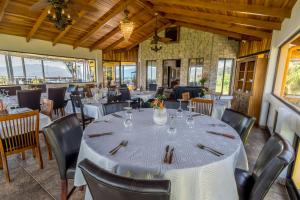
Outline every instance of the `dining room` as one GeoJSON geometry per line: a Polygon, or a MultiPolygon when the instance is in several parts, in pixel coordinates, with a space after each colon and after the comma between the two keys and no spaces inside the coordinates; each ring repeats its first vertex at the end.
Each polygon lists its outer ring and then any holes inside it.
{"type": "Polygon", "coordinates": [[[300,3],[296,0],[261,0],[243,1],[216,0],[212,1],[198,0],[181,1],[175,0],[0,0],[0,199],[8,200],[23,199],[90,200],[94,199],[117,200],[293,200],[300,199],[300,3]]]}

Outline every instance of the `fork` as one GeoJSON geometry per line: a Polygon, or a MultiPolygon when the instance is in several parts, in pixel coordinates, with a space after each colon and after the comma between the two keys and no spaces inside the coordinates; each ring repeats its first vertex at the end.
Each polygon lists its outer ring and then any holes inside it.
{"type": "Polygon", "coordinates": [[[121,143],[109,152],[112,156],[113,155],[116,154],[121,147],[126,147],[128,143],[128,141],[127,140],[123,140],[122,142],[121,140],[121,143]]]}
{"type": "Polygon", "coordinates": [[[197,144],[198,148],[203,149],[201,150],[205,150],[219,157],[223,155],[224,155],[224,154],[215,150],[211,148],[201,144],[197,144]]]}

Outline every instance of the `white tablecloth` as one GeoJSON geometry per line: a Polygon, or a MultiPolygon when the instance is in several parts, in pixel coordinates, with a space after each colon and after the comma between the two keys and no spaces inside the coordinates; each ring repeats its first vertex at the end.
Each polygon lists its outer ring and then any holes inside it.
{"type": "MultiPolygon", "coordinates": [[[[89,99],[82,99],[82,103],[84,104],[84,114],[90,117],[93,117],[94,119],[98,119],[104,115],[102,104],[103,104],[107,102],[107,99],[105,98],[101,99],[98,101],[97,101],[92,98],[87,98],[89,99]]],[[[69,114],[69,113],[73,113],[72,102],[70,101],[69,100],[65,108],[65,112],[69,114]]],[[[78,107],[76,110],[77,113],[80,113],[80,109],[78,107]]]]}
{"type": "Polygon", "coordinates": [[[155,97],[156,91],[130,91],[131,96],[132,100],[134,98],[139,98],[143,99],[144,102],[146,102],[150,99],[156,98],[155,97]]]}
{"type": "MultiPolygon", "coordinates": [[[[231,200],[238,199],[238,197],[234,175],[234,171],[236,167],[244,169],[248,169],[247,160],[243,145],[238,135],[234,129],[227,125],[224,127],[211,125],[213,124],[225,124],[216,119],[206,116],[195,117],[195,126],[192,130],[186,127],[185,118],[181,118],[176,119],[176,124],[177,132],[174,136],[167,133],[168,125],[162,126],[158,126],[153,123],[152,116],[152,109],[145,109],[141,112],[133,110],[133,126],[130,130],[123,127],[123,119],[113,117],[109,115],[104,118],[110,118],[109,122],[99,122],[91,124],[85,129],[78,158],[78,162],[86,158],[105,169],[112,171],[117,167],[127,170],[129,174],[134,174],[135,170],[142,171],[146,178],[161,177],[171,180],[171,200],[215,200],[226,199],[231,200]],[[169,165],[162,162],[164,151],[166,145],[170,145],[175,147],[174,160],[173,164],[169,165]],[[196,147],[197,142],[213,148],[225,154],[224,156],[218,157],[206,151],[200,149],[196,147]],[[107,153],[124,139],[128,140],[128,147],[120,149],[118,153],[113,156],[107,153]],[[236,139],[231,139],[206,133],[207,130],[222,132],[234,135],[236,139]],[[113,135],[90,138],[86,134],[100,133],[98,132],[113,131],[113,135]]],[[[85,181],[79,168],[76,168],[75,179],[74,185],[78,186],[85,185],[85,181]]],[[[86,200],[91,198],[88,189],[86,195],[86,200]]],[[[124,116],[124,112],[119,112],[119,114],[124,116]]],[[[168,110],[168,112],[175,112],[175,110],[168,110]]]]}

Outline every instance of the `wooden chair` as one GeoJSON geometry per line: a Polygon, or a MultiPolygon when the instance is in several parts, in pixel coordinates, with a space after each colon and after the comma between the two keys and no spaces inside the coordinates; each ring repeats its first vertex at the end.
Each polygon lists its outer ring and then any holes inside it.
{"type": "Polygon", "coordinates": [[[182,92],[182,97],[183,101],[188,101],[190,98],[190,93],[188,92],[184,92],[183,94],[182,92]]]}
{"type": "Polygon", "coordinates": [[[192,100],[192,104],[195,108],[194,107],[194,112],[196,112],[207,115],[211,116],[213,108],[214,101],[210,99],[194,98],[192,100]]]}
{"type": "Polygon", "coordinates": [[[39,141],[39,111],[35,110],[37,111],[33,111],[3,116],[0,116],[0,131],[1,135],[0,146],[1,159],[3,164],[4,172],[7,181],[10,182],[10,178],[8,169],[7,156],[15,154],[23,153],[27,150],[31,149],[37,160],[41,169],[43,168],[43,164],[39,141]]]}
{"type": "MultiPolygon", "coordinates": [[[[41,102],[41,113],[48,116],[51,120],[52,122],[53,118],[53,101],[48,99],[43,99],[41,102]]],[[[44,134],[45,141],[48,151],[48,159],[51,160],[52,160],[52,152],[51,147],[47,139],[44,134]]]]}

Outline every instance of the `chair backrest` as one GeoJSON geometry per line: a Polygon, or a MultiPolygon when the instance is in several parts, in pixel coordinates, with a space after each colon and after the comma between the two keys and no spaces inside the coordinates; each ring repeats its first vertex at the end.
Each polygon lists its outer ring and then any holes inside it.
{"type": "Polygon", "coordinates": [[[157,84],[150,83],[149,86],[149,91],[156,91],[157,89],[157,84]]]}
{"type": "Polygon", "coordinates": [[[0,134],[1,132],[0,149],[1,153],[17,153],[35,147],[39,142],[39,110],[27,112],[22,113],[0,116],[0,134]]]}
{"type": "Polygon", "coordinates": [[[82,120],[85,121],[85,119],[84,108],[83,110],[84,106],[81,100],[81,96],[79,95],[70,95],[72,106],[74,115],[76,112],[76,108],[79,108],[80,110],[82,120]]]}
{"type": "Polygon", "coordinates": [[[115,96],[107,96],[107,103],[121,102],[121,95],[117,95],[115,96]]]}
{"type": "Polygon", "coordinates": [[[160,96],[158,95],[163,95],[164,89],[163,87],[159,87],[156,92],[155,97],[160,96]]]}
{"type": "Polygon", "coordinates": [[[52,100],[53,102],[53,109],[55,110],[59,109],[64,108],[65,104],[65,96],[66,88],[64,87],[60,87],[58,88],[48,88],[48,99],[52,100]]]}
{"type": "Polygon", "coordinates": [[[21,90],[21,86],[2,86],[1,85],[0,90],[4,90],[3,89],[8,91],[8,95],[11,96],[15,96],[18,90],[21,90]]]}
{"type": "Polygon", "coordinates": [[[118,102],[114,103],[108,103],[101,105],[103,106],[104,114],[105,115],[106,115],[116,112],[123,111],[124,109],[124,107],[128,106],[128,103],[124,102],[118,102]]]}
{"type": "Polygon", "coordinates": [[[121,94],[121,101],[124,101],[132,99],[131,98],[130,92],[128,88],[120,88],[119,91],[121,94]]]}
{"type": "Polygon", "coordinates": [[[51,121],[52,120],[53,108],[53,101],[48,99],[42,99],[41,102],[41,113],[42,113],[50,117],[51,121]]]}
{"type": "Polygon", "coordinates": [[[89,97],[87,98],[93,97],[91,90],[91,87],[87,86],[84,86],[83,90],[85,97],[89,97]]]}
{"type": "Polygon", "coordinates": [[[186,92],[182,93],[182,98],[184,101],[188,101],[190,98],[190,93],[189,92],[186,92]]]}
{"type": "Polygon", "coordinates": [[[264,146],[260,153],[255,165],[252,175],[254,179],[254,185],[251,191],[250,198],[248,199],[255,200],[263,200],[268,191],[281,172],[283,171],[285,167],[291,163],[294,159],[295,155],[293,148],[288,141],[283,138],[278,134],[276,134],[270,138],[264,146]]]}
{"type": "MultiPolygon", "coordinates": [[[[180,104],[180,102],[172,100],[166,100],[168,101],[164,101],[165,107],[168,109],[178,109],[180,104]]],[[[188,102],[186,101],[182,101],[181,104],[181,108],[184,110],[188,110],[187,105],[188,107],[188,102]]]]}
{"type": "Polygon", "coordinates": [[[229,125],[237,131],[237,132],[240,136],[244,144],[246,144],[248,137],[254,124],[256,119],[254,118],[232,109],[226,108],[222,116],[221,120],[229,125]]]}
{"type": "Polygon", "coordinates": [[[35,110],[40,110],[40,103],[41,95],[42,91],[40,89],[36,89],[34,90],[21,90],[17,91],[17,95],[18,101],[20,107],[26,107],[35,110]]]}
{"type": "Polygon", "coordinates": [[[192,104],[195,108],[194,107],[194,112],[198,112],[199,113],[211,116],[212,114],[213,107],[214,101],[210,99],[197,98],[193,98],[192,100],[192,104]]]}
{"type": "Polygon", "coordinates": [[[119,176],[115,174],[109,172],[97,166],[88,160],[85,159],[79,163],[79,167],[81,170],[84,176],[90,191],[93,199],[130,200],[170,200],[170,195],[171,185],[169,180],[149,180],[135,179],[119,176]]]}
{"type": "Polygon", "coordinates": [[[78,86],[71,84],[70,83],[67,89],[67,92],[70,93],[77,91],[78,87],[78,86]]]}
{"type": "Polygon", "coordinates": [[[46,84],[32,84],[27,86],[29,87],[27,88],[32,89],[38,89],[42,90],[42,93],[46,93],[47,91],[47,89],[46,84]]]}
{"type": "Polygon", "coordinates": [[[43,129],[45,135],[55,155],[58,165],[61,179],[66,179],[66,172],[67,168],[71,166],[72,162],[77,159],[79,151],[83,132],[79,122],[75,114],[70,114],[72,115],[65,116],[54,121],[49,125],[43,129]]]}

